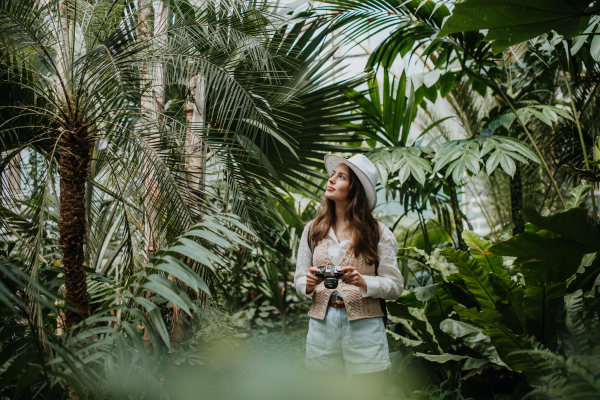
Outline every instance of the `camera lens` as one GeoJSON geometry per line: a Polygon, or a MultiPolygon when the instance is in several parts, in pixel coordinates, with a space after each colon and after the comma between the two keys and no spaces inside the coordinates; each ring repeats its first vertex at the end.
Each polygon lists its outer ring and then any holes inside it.
{"type": "Polygon", "coordinates": [[[328,289],[333,289],[337,288],[338,284],[338,279],[334,277],[329,277],[324,279],[324,286],[328,289]]]}

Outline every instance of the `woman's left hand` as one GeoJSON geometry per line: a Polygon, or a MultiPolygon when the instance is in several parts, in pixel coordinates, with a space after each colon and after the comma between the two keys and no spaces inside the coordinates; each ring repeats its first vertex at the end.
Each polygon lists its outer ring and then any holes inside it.
{"type": "Polygon", "coordinates": [[[367,289],[367,284],[363,276],[359,273],[357,269],[351,266],[344,266],[341,270],[346,272],[340,279],[347,284],[356,286],[365,290],[367,289]]]}

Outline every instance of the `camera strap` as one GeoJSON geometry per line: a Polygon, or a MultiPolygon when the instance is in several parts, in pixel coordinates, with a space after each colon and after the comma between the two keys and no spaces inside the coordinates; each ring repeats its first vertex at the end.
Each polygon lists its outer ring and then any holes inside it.
{"type": "MultiPolygon", "coordinates": [[[[314,253],[315,244],[312,237],[313,235],[313,227],[314,221],[310,223],[309,228],[307,240],[308,244],[311,254],[314,253]]],[[[383,317],[384,326],[387,326],[388,320],[387,308],[385,299],[380,298],[380,304],[381,310],[384,316],[383,317]]],[[[378,276],[379,259],[375,259],[375,275],[378,276]]],[[[377,244],[380,238],[380,233],[378,221],[376,219],[377,229],[376,227],[377,237],[377,244]]]]}

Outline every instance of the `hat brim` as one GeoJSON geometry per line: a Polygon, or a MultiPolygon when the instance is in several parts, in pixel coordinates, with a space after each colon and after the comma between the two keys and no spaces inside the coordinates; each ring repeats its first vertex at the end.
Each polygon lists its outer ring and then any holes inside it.
{"type": "Polygon", "coordinates": [[[324,157],[325,168],[330,176],[333,171],[338,165],[343,163],[353,170],[359,179],[366,193],[370,203],[369,205],[371,212],[375,209],[377,201],[376,191],[374,186],[372,182],[362,170],[352,163],[347,160],[347,159],[337,155],[329,154],[324,157]]]}

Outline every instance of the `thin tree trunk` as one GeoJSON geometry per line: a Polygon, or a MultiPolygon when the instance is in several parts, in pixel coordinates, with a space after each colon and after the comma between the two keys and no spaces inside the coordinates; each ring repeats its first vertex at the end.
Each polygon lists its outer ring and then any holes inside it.
{"type": "Polygon", "coordinates": [[[423,215],[421,210],[417,210],[418,214],[422,231],[424,238],[425,245],[426,249],[425,249],[428,255],[431,255],[431,245],[429,239],[428,233],[424,216],[423,215]]]}
{"type": "MultiPolygon", "coordinates": [[[[152,92],[153,110],[156,116],[157,128],[159,128],[163,121],[163,115],[165,108],[165,67],[161,61],[156,61],[153,67],[152,75],[153,79],[152,86],[152,92]]],[[[153,34],[155,42],[160,46],[164,46],[166,42],[166,37],[169,24],[169,15],[170,9],[168,3],[163,3],[163,1],[153,1],[154,15],[154,27],[153,34]]]]}
{"type": "Polygon", "coordinates": [[[287,262],[286,265],[286,271],[283,275],[283,286],[281,294],[281,301],[280,308],[281,318],[282,330],[282,334],[286,334],[286,311],[287,307],[286,307],[287,285],[287,277],[288,273],[287,268],[287,262]]]}
{"type": "MultiPolygon", "coordinates": [[[[140,42],[149,42],[152,28],[152,9],[149,2],[146,0],[140,0],[140,10],[138,14],[138,37],[140,42]]],[[[143,62],[140,67],[140,82],[143,93],[141,101],[142,110],[152,110],[152,98],[148,93],[146,87],[149,83],[150,78],[148,62],[143,62]]]]}
{"type": "MultiPolygon", "coordinates": [[[[149,43],[151,36],[153,11],[151,7],[151,2],[147,0],[140,0],[139,5],[140,9],[138,15],[138,40],[141,42],[149,43]]],[[[152,95],[148,87],[150,83],[151,69],[147,61],[140,65],[140,88],[142,92],[141,103],[141,109],[143,113],[152,113],[154,109],[152,95]]],[[[145,207],[144,220],[145,256],[147,262],[154,251],[154,238],[150,216],[148,212],[150,208],[146,199],[144,202],[145,207]]],[[[152,346],[151,339],[147,326],[144,330],[143,339],[144,344],[147,350],[152,346]]],[[[144,173],[147,196],[150,191],[148,186],[151,184],[152,172],[144,173]]],[[[152,294],[146,291],[145,297],[149,300],[152,294]]],[[[142,129],[148,129],[144,125],[142,129]]]]}
{"type": "Polygon", "coordinates": [[[205,128],[205,82],[203,78],[200,74],[193,74],[189,82],[189,95],[190,99],[186,102],[184,107],[188,129],[186,137],[186,169],[190,175],[189,182],[190,189],[199,199],[203,198],[204,187],[205,145],[202,138],[205,128]]]}
{"type": "MultiPolygon", "coordinates": [[[[160,150],[160,138],[158,132],[162,123],[165,104],[165,88],[164,65],[160,62],[153,62],[142,65],[140,69],[140,79],[142,92],[141,107],[149,116],[148,121],[152,121],[148,138],[150,147],[155,147],[160,150]]],[[[169,6],[160,1],[148,2],[140,3],[140,11],[138,15],[138,32],[139,40],[148,43],[153,38],[158,45],[164,45],[169,21],[169,6]]],[[[157,249],[155,228],[153,224],[152,205],[151,197],[156,195],[156,184],[154,171],[150,170],[145,173],[146,194],[148,198],[145,202],[145,210],[144,235],[146,240],[145,247],[145,253],[148,260],[157,249]]]]}
{"type": "Polygon", "coordinates": [[[467,251],[467,247],[462,237],[463,227],[463,223],[458,200],[457,196],[456,185],[450,176],[447,181],[449,185],[450,198],[451,204],[454,220],[457,237],[457,241],[458,247],[461,251],[467,251]]]}
{"type": "Polygon", "coordinates": [[[60,219],[59,223],[60,241],[63,251],[63,269],[65,277],[66,298],[77,310],[66,310],[67,328],[80,321],[89,314],[89,307],[87,290],[86,275],[84,268],[84,248],[86,233],[86,209],[85,204],[86,182],[91,161],[90,148],[91,141],[87,129],[83,127],[74,127],[63,132],[60,141],[60,219]]]}
{"type": "Polygon", "coordinates": [[[512,218],[514,225],[513,232],[512,230],[513,236],[525,232],[525,222],[521,214],[523,207],[523,196],[522,185],[521,170],[522,168],[520,163],[517,163],[516,171],[510,182],[510,187],[511,209],[512,218]]]}

